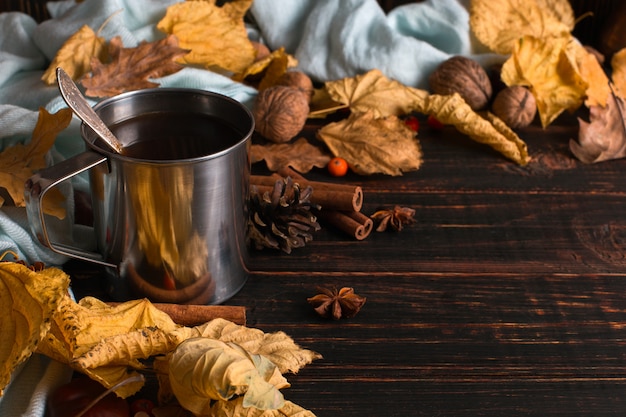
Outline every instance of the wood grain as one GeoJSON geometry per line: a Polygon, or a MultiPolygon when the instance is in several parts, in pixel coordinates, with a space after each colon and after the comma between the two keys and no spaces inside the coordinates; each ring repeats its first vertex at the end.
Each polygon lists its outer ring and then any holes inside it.
{"type": "MultiPolygon", "coordinates": [[[[380,206],[404,205],[416,209],[416,223],[398,232],[376,232],[359,242],[327,227],[315,234],[313,242],[289,255],[270,250],[252,252],[251,276],[243,289],[225,304],[246,306],[247,324],[268,332],[284,331],[305,347],[319,352],[324,358],[287,377],[292,387],[284,390],[285,397],[321,416],[622,416],[626,407],[626,206],[626,160],[590,165],[581,164],[568,153],[568,140],[577,136],[575,117],[565,115],[546,131],[535,125],[519,132],[534,159],[527,167],[515,166],[494,152],[447,128],[437,133],[424,128],[418,133],[425,157],[421,170],[396,177],[350,175],[333,181],[362,186],[364,194],[363,213],[370,214],[380,206]],[[352,287],[368,300],[359,314],[350,320],[328,321],[317,316],[306,301],[319,285],[352,287]]],[[[98,273],[79,263],[69,263],[81,291],[98,291],[91,276],[98,273]]],[[[323,169],[305,175],[312,180],[330,180],[323,169]]],[[[304,134],[313,141],[317,124],[310,124],[304,134]]]]}

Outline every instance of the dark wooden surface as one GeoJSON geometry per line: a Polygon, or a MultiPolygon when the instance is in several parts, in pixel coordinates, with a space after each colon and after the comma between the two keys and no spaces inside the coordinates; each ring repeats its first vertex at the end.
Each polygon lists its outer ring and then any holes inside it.
{"type": "MultiPolygon", "coordinates": [[[[337,181],[362,184],[365,194],[364,213],[371,214],[379,205],[399,205],[415,208],[417,222],[398,233],[375,233],[360,242],[327,227],[315,235],[314,241],[289,255],[273,251],[253,252],[252,267],[254,272],[241,292],[226,303],[247,306],[248,325],[270,332],[285,331],[304,347],[320,352],[324,358],[287,377],[293,386],[283,391],[286,398],[322,416],[623,416],[626,409],[626,204],[625,160],[584,166],[570,155],[567,142],[578,134],[574,116],[563,116],[545,131],[536,124],[519,132],[534,159],[527,167],[519,167],[450,128],[437,133],[423,126],[419,135],[424,153],[423,168],[400,177],[347,177],[337,181]],[[319,285],[353,288],[368,301],[358,315],[350,320],[330,321],[317,317],[306,301],[319,285]]],[[[96,284],[84,265],[71,262],[67,265],[77,293],[92,291],[96,284]]],[[[331,180],[322,170],[307,175],[308,179],[331,180]]],[[[316,127],[312,125],[305,134],[312,138],[316,127]]]]}

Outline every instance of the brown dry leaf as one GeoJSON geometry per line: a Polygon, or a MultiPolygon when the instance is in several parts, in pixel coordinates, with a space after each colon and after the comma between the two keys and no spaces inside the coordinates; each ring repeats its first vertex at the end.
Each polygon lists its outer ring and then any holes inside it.
{"type": "Polygon", "coordinates": [[[0,398],[3,394],[3,390],[9,382],[12,374],[16,367],[30,357],[38,343],[42,340],[50,328],[50,319],[62,298],[66,296],[69,285],[69,276],[59,269],[55,268],[46,268],[37,272],[33,271],[26,266],[15,262],[0,262],[0,329],[2,329],[2,338],[0,338],[0,398]]]}
{"type": "Polygon", "coordinates": [[[331,158],[328,154],[324,153],[320,148],[311,144],[304,138],[300,138],[293,142],[277,144],[259,145],[256,144],[251,146],[251,162],[254,163],[265,160],[269,170],[274,171],[290,166],[302,173],[307,173],[314,167],[322,168],[326,166],[331,158]]]}
{"type": "Polygon", "coordinates": [[[353,171],[362,175],[367,175],[379,173],[396,176],[408,171],[416,170],[420,167],[422,160],[421,147],[413,131],[402,121],[395,116],[376,118],[373,111],[360,114],[356,113],[352,114],[346,119],[326,125],[317,132],[318,138],[323,141],[334,155],[344,158],[348,163],[353,171]]]}
{"type": "Polygon", "coordinates": [[[611,60],[612,74],[612,79],[615,89],[617,93],[621,98],[626,99],[626,47],[614,54],[611,60]]]}
{"type": "Polygon", "coordinates": [[[171,5],[167,9],[165,17],[157,24],[157,28],[163,32],[177,36],[180,42],[181,47],[191,51],[178,59],[181,63],[200,66],[220,72],[242,73],[254,62],[256,53],[254,47],[248,37],[242,16],[252,1],[238,1],[236,6],[228,7],[219,7],[211,1],[186,1],[171,5]]]}
{"type": "Polygon", "coordinates": [[[520,85],[529,87],[536,100],[542,126],[547,127],[565,110],[573,111],[582,105],[589,85],[582,77],[575,64],[568,56],[568,50],[570,44],[576,40],[569,35],[544,39],[529,37],[521,38],[516,44],[512,55],[503,65],[501,73],[502,80],[508,85],[520,85]]]}
{"type": "Polygon", "coordinates": [[[568,0],[504,0],[500,1],[486,0],[472,0],[470,10],[470,27],[476,38],[493,51],[500,54],[511,54],[519,38],[527,36],[543,39],[562,36],[569,33],[573,30],[575,22],[574,14],[571,5],[568,0]]]}
{"type": "Polygon", "coordinates": [[[110,97],[128,91],[157,87],[158,84],[148,79],[157,78],[178,72],[182,67],[174,61],[189,52],[179,47],[178,42],[175,36],[169,36],[161,40],[152,42],[143,42],[132,48],[124,48],[120,37],[113,38],[109,43],[109,54],[112,60],[105,64],[96,59],[92,60],[92,74],[84,77],[81,82],[86,89],[85,94],[92,97],[110,97]]]}
{"type": "Polygon", "coordinates": [[[409,87],[384,76],[380,70],[374,69],[364,74],[325,83],[325,87],[331,99],[335,102],[348,105],[353,112],[361,113],[370,112],[377,118],[386,116],[408,114],[423,102],[428,95],[427,91],[409,87]]]}
{"type": "Polygon", "coordinates": [[[348,108],[350,104],[344,103],[340,103],[332,99],[326,88],[319,88],[314,90],[310,103],[309,118],[323,118],[340,110],[348,108]]]}
{"type": "Polygon", "coordinates": [[[570,150],[579,160],[585,163],[593,163],[608,160],[622,158],[626,156],[626,107],[622,98],[610,94],[606,107],[594,106],[590,106],[590,123],[586,122],[579,118],[579,133],[578,142],[570,139],[570,150]]]}
{"type": "MultiPolygon", "coordinates": [[[[72,111],[68,109],[63,109],[53,114],[48,113],[44,108],[39,108],[39,116],[29,144],[17,144],[7,148],[0,155],[0,181],[1,187],[5,188],[13,200],[15,206],[25,207],[24,194],[24,185],[27,179],[37,171],[46,167],[46,155],[55,142],[57,135],[67,127],[72,119],[72,111]]],[[[43,201],[44,212],[61,219],[65,217],[66,211],[62,204],[66,199],[57,188],[52,188],[46,195],[43,201]]]]}
{"type": "Polygon", "coordinates": [[[501,120],[491,113],[486,113],[484,118],[473,111],[470,107],[458,94],[449,96],[433,95],[429,96],[424,106],[417,111],[433,115],[444,124],[454,125],[456,129],[478,142],[488,145],[509,159],[521,165],[526,165],[530,160],[527,150],[527,145],[501,120]]]}
{"type": "Polygon", "coordinates": [[[56,67],[62,67],[73,80],[77,80],[91,71],[91,64],[93,57],[103,62],[107,58],[106,42],[104,38],[100,37],[88,26],[84,25],[63,44],[56,54],[53,60],[41,78],[46,84],[51,85],[56,83],[56,67]]]}

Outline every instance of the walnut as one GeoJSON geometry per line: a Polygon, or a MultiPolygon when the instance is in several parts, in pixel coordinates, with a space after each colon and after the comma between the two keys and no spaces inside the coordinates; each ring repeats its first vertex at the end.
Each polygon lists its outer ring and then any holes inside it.
{"type": "Polygon", "coordinates": [[[440,64],[434,72],[429,76],[429,86],[431,91],[436,94],[444,95],[459,94],[473,110],[480,110],[485,108],[491,99],[492,93],[492,86],[488,75],[481,65],[471,59],[460,56],[454,56],[440,64]]]}
{"type": "Polygon", "coordinates": [[[501,90],[496,96],[492,105],[492,112],[506,123],[510,128],[515,129],[522,128],[527,126],[534,120],[537,109],[535,98],[526,87],[515,85],[501,90]]]}
{"type": "Polygon", "coordinates": [[[285,72],[277,81],[276,85],[280,85],[298,88],[306,94],[311,98],[313,94],[314,90],[313,84],[311,78],[303,72],[294,70],[285,72]]]}
{"type": "Polygon", "coordinates": [[[273,86],[259,92],[255,101],[253,112],[255,123],[255,130],[268,140],[277,143],[282,143],[287,142],[297,135],[303,128],[308,116],[309,110],[309,97],[297,88],[284,86],[273,86]]]}

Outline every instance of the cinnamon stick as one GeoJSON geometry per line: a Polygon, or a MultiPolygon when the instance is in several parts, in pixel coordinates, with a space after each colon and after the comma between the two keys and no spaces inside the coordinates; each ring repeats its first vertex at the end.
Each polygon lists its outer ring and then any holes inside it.
{"type": "Polygon", "coordinates": [[[363,192],[360,186],[338,184],[316,181],[308,181],[293,171],[296,176],[292,175],[285,175],[284,177],[279,174],[273,174],[269,176],[253,175],[250,178],[250,183],[256,186],[259,190],[263,189],[263,192],[274,186],[275,182],[280,179],[289,176],[296,181],[303,187],[311,186],[314,191],[310,198],[311,202],[319,205],[326,209],[335,210],[347,210],[360,211],[363,203],[363,192]]]}
{"type": "MultiPolygon", "coordinates": [[[[217,318],[222,318],[240,325],[246,325],[246,308],[242,306],[208,305],[174,304],[166,303],[152,303],[155,307],[169,315],[175,323],[185,326],[193,326],[205,323],[217,318]]],[[[120,303],[110,302],[109,305],[114,306],[120,303]]]]}
{"type": "Polygon", "coordinates": [[[326,222],[352,236],[358,240],[362,240],[369,236],[373,228],[373,223],[372,219],[362,213],[354,211],[350,211],[346,212],[334,210],[320,210],[315,213],[322,221],[326,222]]]}

